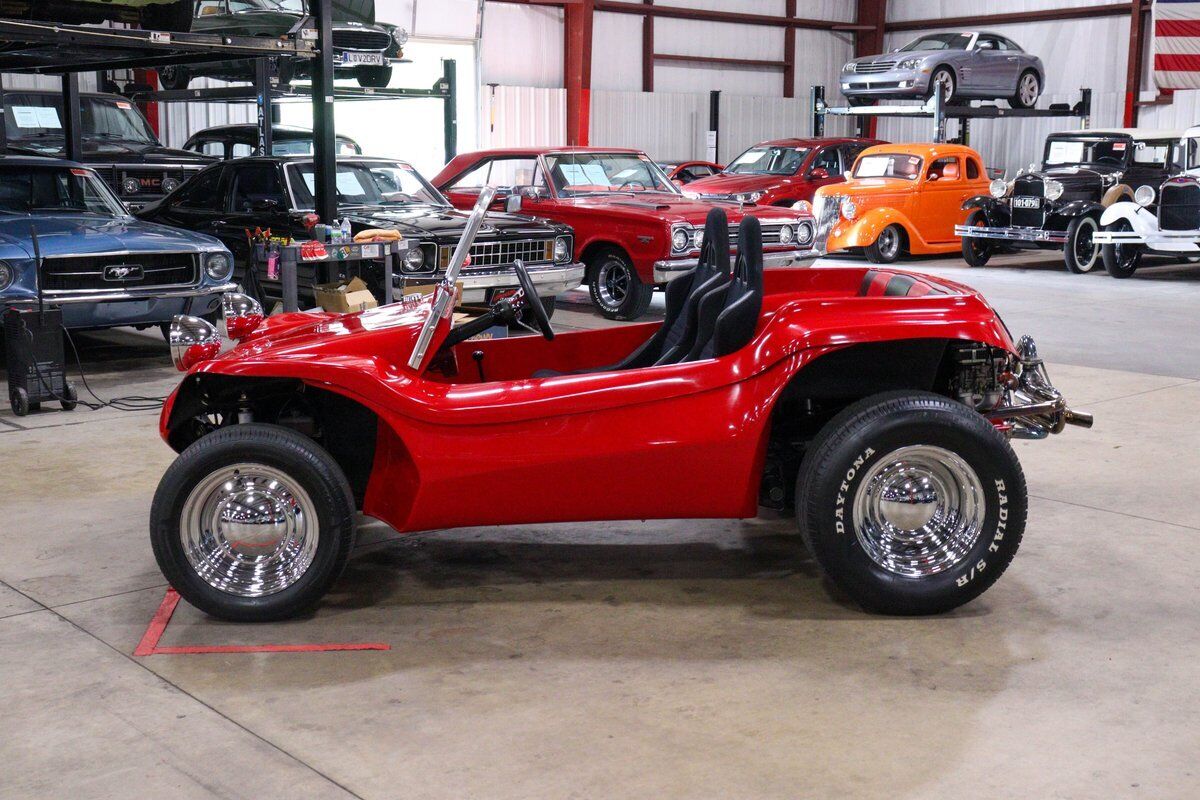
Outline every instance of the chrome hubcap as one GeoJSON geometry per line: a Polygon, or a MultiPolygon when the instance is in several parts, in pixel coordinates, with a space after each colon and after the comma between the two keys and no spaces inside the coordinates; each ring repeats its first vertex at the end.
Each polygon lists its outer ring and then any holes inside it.
{"type": "Polygon", "coordinates": [[[1021,99],[1024,105],[1031,106],[1037,99],[1039,92],[1039,88],[1038,79],[1032,74],[1026,74],[1021,82],[1020,91],[1021,99]]]}
{"type": "Polygon", "coordinates": [[[906,577],[926,577],[952,568],[966,557],[980,537],[986,510],[982,484],[973,469],[957,454],[936,446],[917,445],[897,449],[878,461],[865,475],[856,492],[853,507],[853,521],[858,542],[868,556],[884,570],[906,577]]]}
{"type": "Polygon", "coordinates": [[[256,463],[240,463],[216,470],[197,484],[185,501],[180,518],[180,540],[189,563],[200,578],[217,590],[244,597],[259,597],[282,591],[300,579],[310,567],[316,554],[319,532],[315,507],[307,492],[292,478],[277,469],[256,463]]]}
{"type": "Polygon", "coordinates": [[[894,257],[897,253],[899,245],[899,236],[893,228],[889,227],[883,230],[879,235],[878,242],[878,248],[881,254],[890,259],[894,257]]]}
{"type": "Polygon", "coordinates": [[[602,263],[597,282],[598,295],[605,306],[614,308],[620,305],[626,298],[629,290],[630,276],[629,271],[625,264],[614,260],[610,260],[602,263]]]}
{"type": "Polygon", "coordinates": [[[944,100],[949,100],[953,95],[954,87],[953,79],[948,72],[942,71],[937,74],[935,81],[936,89],[941,93],[944,100]]]}

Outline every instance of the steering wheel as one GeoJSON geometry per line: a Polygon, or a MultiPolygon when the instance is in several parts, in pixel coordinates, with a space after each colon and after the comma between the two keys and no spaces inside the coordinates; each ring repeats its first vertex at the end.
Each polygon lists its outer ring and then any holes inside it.
{"type": "Polygon", "coordinates": [[[552,341],[555,336],[548,314],[537,292],[533,282],[523,262],[519,258],[513,263],[522,291],[522,300],[524,307],[528,309],[532,315],[537,328],[547,341],[552,341]]]}

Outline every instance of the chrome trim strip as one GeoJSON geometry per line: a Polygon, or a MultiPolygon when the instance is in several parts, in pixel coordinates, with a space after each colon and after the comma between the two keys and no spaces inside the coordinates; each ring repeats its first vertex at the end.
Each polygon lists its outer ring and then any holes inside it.
{"type": "Polygon", "coordinates": [[[1146,234],[1142,234],[1135,231],[1108,231],[1102,230],[1093,234],[1093,242],[1099,244],[1141,244],[1193,242],[1200,246],[1200,230],[1171,232],[1159,231],[1146,234]]]}
{"type": "MultiPolygon", "coordinates": [[[[654,262],[653,267],[653,279],[656,284],[666,283],[682,274],[695,268],[699,262],[698,256],[693,258],[665,259],[654,262]]],[[[773,267],[786,267],[791,266],[800,261],[819,258],[824,254],[819,250],[811,249],[809,250],[793,250],[764,253],[764,268],[773,267]]],[[[737,258],[733,255],[731,263],[737,258]]]]}
{"type": "Polygon", "coordinates": [[[135,290],[103,291],[98,294],[81,295],[77,292],[66,292],[61,294],[49,291],[44,293],[47,300],[55,304],[68,304],[131,301],[153,299],[171,299],[208,296],[237,289],[237,284],[232,282],[211,286],[191,286],[187,288],[164,291],[150,289],[140,292],[135,290]]]}
{"type": "Polygon", "coordinates": [[[1065,244],[1067,237],[1066,231],[1048,231],[1043,229],[1014,227],[996,227],[955,225],[955,236],[971,238],[996,239],[1010,241],[1022,241],[1045,242],[1060,244],[1065,244]]]}

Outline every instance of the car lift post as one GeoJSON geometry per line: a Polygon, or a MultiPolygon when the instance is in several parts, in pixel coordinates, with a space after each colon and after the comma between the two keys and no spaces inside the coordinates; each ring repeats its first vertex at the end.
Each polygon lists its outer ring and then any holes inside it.
{"type": "Polygon", "coordinates": [[[712,163],[719,163],[719,134],[720,112],[720,90],[711,90],[710,94],[709,115],[709,127],[706,140],[706,159],[712,163]]]}
{"type": "Polygon", "coordinates": [[[825,123],[825,87],[822,85],[812,85],[810,91],[812,118],[812,123],[811,127],[814,137],[819,138],[824,137],[825,123]]]}
{"type": "Polygon", "coordinates": [[[62,86],[63,128],[66,159],[73,161],[81,161],[83,156],[82,147],[80,105],[78,74],[74,72],[68,72],[61,75],[62,86]]]}
{"type": "Polygon", "coordinates": [[[259,58],[255,62],[256,107],[257,111],[258,135],[256,150],[256,154],[262,156],[270,156],[273,152],[273,124],[274,120],[271,81],[271,65],[269,59],[259,58]]]}
{"type": "Polygon", "coordinates": [[[314,13],[317,29],[317,54],[313,60],[312,71],[312,100],[314,141],[313,147],[314,165],[314,189],[315,211],[323,223],[332,224],[337,216],[336,173],[336,150],[334,116],[334,72],[332,52],[332,0],[312,0],[310,7],[314,13]]]}
{"type": "Polygon", "coordinates": [[[5,102],[5,93],[3,85],[3,77],[0,73],[0,157],[7,155],[7,120],[5,102]]]}
{"type": "Polygon", "coordinates": [[[443,80],[446,94],[443,102],[444,120],[444,145],[446,164],[457,155],[457,114],[456,103],[457,99],[456,80],[456,60],[446,58],[443,62],[443,80]]]}

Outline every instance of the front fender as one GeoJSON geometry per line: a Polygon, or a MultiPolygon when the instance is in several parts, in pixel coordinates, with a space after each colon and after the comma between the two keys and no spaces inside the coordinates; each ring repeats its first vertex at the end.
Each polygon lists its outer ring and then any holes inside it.
{"type": "Polygon", "coordinates": [[[964,201],[961,207],[965,210],[979,208],[990,214],[1000,206],[1004,202],[989,195],[978,195],[969,198],[964,201]]]}
{"type": "Polygon", "coordinates": [[[1094,214],[1099,214],[1105,209],[1101,204],[1091,201],[1080,200],[1070,202],[1059,208],[1054,210],[1052,213],[1066,217],[1072,218],[1094,214]]]}
{"type": "Polygon", "coordinates": [[[1132,202],[1118,202],[1105,209],[1100,219],[1101,226],[1107,227],[1119,220],[1126,220],[1135,232],[1143,235],[1157,230],[1157,217],[1147,209],[1132,202]]]}
{"type": "Polygon", "coordinates": [[[866,211],[858,218],[852,221],[843,220],[835,225],[828,238],[826,251],[830,252],[855,247],[865,247],[875,242],[880,232],[886,227],[892,224],[899,224],[911,240],[914,227],[906,215],[892,207],[878,207],[866,211]]]}

